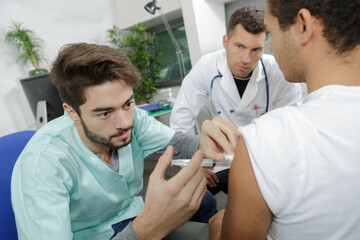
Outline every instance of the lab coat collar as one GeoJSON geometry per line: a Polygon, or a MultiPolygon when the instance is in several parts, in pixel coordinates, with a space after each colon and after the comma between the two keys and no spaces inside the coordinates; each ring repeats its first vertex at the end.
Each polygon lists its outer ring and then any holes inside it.
{"type": "Polygon", "coordinates": [[[259,60],[256,66],[253,71],[249,82],[243,95],[242,101],[240,102],[239,106],[238,111],[240,111],[246,108],[254,99],[258,93],[258,85],[262,80],[263,79],[262,72],[262,68],[260,60],[259,60]]]}
{"type": "MultiPolygon", "coordinates": [[[[254,76],[254,78],[256,82],[257,83],[258,83],[265,80],[265,77],[262,65],[260,59],[259,60],[255,68],[254,69],[252,75],[252,79],[254,76]]],[[[265,61],[264,64],[265,66],[265,61]]]]}
{"type": "Polygon", "coordinates": [[[234,103],[238,104],[241,100],[235,83],[234,78],[228,65],[226,55],[226,51],[224,51],[224,56],[221,62],[220,60],[217,67],[221,74],[222,74],[222,78],[221,79],[217,79],[218,83],[221,83],[217,86],[220,86],[227,95],[231,98],[234,103]]]}
{"type": "Polygon", "coordinates": [[[251,77],[242,99],[241,99],[232,74],[230,69],[228,66],[226,55],[226,51],[224,51],[225,56],[219,63],[217,67],[221,74],[223,75],[221,79],[218,80],[221,82],[220,86],[224,91],[232,100],[234,104],[238,105],[238,111],[245,108],[256,96],[258,88],[257,84],[264,81],[264,75],[261,64],[260,59],[258,62],[252,73],[251,77]]]}

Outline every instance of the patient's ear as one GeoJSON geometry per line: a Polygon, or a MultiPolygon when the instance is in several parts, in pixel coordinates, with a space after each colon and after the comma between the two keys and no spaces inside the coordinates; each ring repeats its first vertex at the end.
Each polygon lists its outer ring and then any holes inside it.
{"type": "Polygon", "coordinates": [[[301,44],[306,45],[311,39],[314,35],[314,34],[317,29],[316,23],[317,19],[313,16],[311,14],[308,9],[300,9],[298,12],[297,16],[295,18],[295,22],[296,26],[295,33],[300,41],[301,44]]]}
{"type": "Polygon", "coordinates": [[[80,117],[76,111],[68,104],[67,103],[63,103],[63,107],[65,111],[66,111],[68,115],[74,122],[78,122],[80,121],[80,117]]]}

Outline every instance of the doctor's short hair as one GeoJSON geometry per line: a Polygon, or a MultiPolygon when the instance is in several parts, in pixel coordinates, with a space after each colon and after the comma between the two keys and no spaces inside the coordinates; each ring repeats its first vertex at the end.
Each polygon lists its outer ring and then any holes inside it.
{"type": "Polygon", "coordinates": [[[231,37],[232,32],[238,24],[241,24],[244,29],[248,32],[255,35],[260,33],[265,32],[267,37],[268,37],[269,33],[264,23],[264,10],[258,7],[254,6],[246,6],[236,10],[231,16],[229,22],[227,32],[227,36],[231,37]]]}
{"type": "Polygon", "coordinates": [[[72,44],[67,44],[61,48],[57,57],[52,66],[50,75],[53,83],[56,87],[63,102],[67,103],[74,108],[77,113],[80,114],[79,106],[86,102],[85,91],[87,87],[100,85],[106,82],[123,80],[128,83],[134,88],[142,78],[137,68],[133,66],[129,59],[122,53],[120,51],[107,46],[94,44],[82,43],[74,43],[72,44]]]}
{"type": "Polygon", "coordinates": [[[359,12],[360,6],[360,0],[294,0],[290,1],[286,0],[267,0],[267,4],[270,12],[273,16],[277,17],[279,22],[280,27],[283,31],[287,30],[289,26],[295,23],[295,19],[300,9],[305,8],[309,10],[312,15],[322,19],[324,26],[323,35],[338,54],[345,54],[353,49],[360,44],[360,16],[359,12]]]}

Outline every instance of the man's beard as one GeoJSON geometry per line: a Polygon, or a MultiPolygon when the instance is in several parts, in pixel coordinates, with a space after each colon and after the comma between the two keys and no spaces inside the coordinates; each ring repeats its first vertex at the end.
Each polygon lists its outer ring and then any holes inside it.
{"type": "Polygon", "coordinates": [[[107,139],[90,131],[87,127],[83,121],[81,121],[81,122],[84,132],[88,139],[94,143],[100,144],[107,147],[112,150],[117,150],[127,145],[131,142],[132,138],[132,134],[129,135],[131,136],[127,139],[122,140],[121,143],[115,144],[114,145],[111,141],[112,138],[120,135],[127,131],[132,129],[133,127],[132,125],[129,127],[125,129],[121,129],[115,134],[110,136],[109,139],[107,139]]]}

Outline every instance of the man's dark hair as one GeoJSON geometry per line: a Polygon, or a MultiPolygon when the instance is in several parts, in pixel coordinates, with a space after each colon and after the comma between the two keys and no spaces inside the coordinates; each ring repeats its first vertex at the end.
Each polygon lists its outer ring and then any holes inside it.
{"type": "Polygon", "coordinates": [[[265,26],[264,21],[264,10],[255,6],[246,6],[236,10],[231,16],[228,27],[228,34],[230,37],[232,32],[238,24],[241,24],[244,29],[248,32],[252,34],[258,34],[264,32],[265,32],[268,37],[268,31],[265,26]]]}
{"type": "Polygon", "coordinates": [[[79,106],[86,102],[85,94],[85,90],[87,87],[99,85],[109,81],[117,81],[122,80],[128,83],[134,87],[141,80],[141,76],[138,70],[134,67],[126,56],[126,55],[117,50],[107,46],[83,43],[76,43],[63,46],[60,50],[57,58],[53,64],[50,75],[53,83],[57,88],[61,99],[72,107],[80,115],[79,106]]]}
{"type": "Polygon", "coordinates": [[[323,21],[324,25],[323,34],[332,47],[334,47],[337,53],[340,54],[350,51],[356,47],[360,42],[360,0],[290,0],[267,0],[270,12],[274,16],[278,18],[279,23],[281,30],[286,30],[290,25],[294,23],[294,20],[299,10],[305,8],[309,10],[312,15],[317,17],[323,21]]]}

